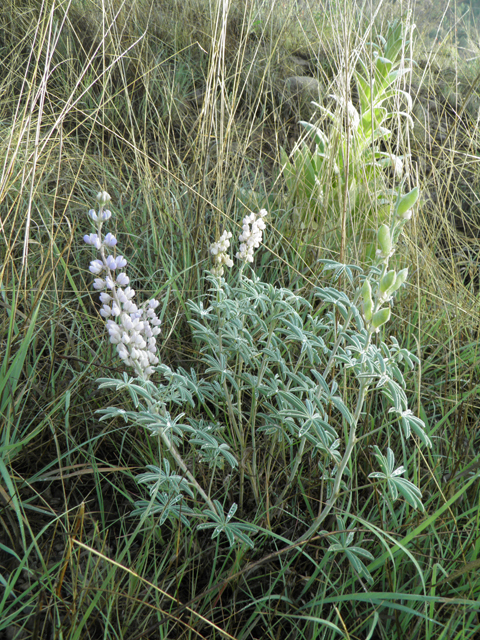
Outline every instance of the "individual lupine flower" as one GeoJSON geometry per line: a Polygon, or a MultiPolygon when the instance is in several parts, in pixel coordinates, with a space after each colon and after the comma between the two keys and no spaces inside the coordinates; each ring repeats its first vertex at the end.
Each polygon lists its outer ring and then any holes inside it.
{"type": "Polygon", "coordinates": [[[112,255],[108,255],[106,258],[106,264],[109,269],[113,271],[116,270],[117,267],[115,259],[112,255]]]}
{"type": "Polygon", "coordinates": [[[111,309],[112,315],[116,317],[120,315],[121,313],[121,307],[114,302],[113,301],[111,309]]]}
{"type": "Polygon", "coordinates": [[[129,284],[130,280],[128,276],[124,273],[123,272],[119,274],[118,274],[116,278],[116,284],[121,287],[126,286],[129,284]]]}
{"type": "Polygon", "coordinates": [[[126,259],[122,256],[118,256],[115,258],[110,255],[106,257],[106,264],[109,269],[113,271],[114,271],[118,268],[123,268],[127,263],[126,259]]]}
{"type": "Polygon", "coordinates": [[[103,240],[103,244],[109,248],[113,248],[117,243],[117,239],[109,231],[103,240]]]}
{"type": "Polygon", "coordinates": [[[233,262],[227,252],[230,245],[230,238],[232,237],[232,233],[225,230],[217,242],[213,243],[210,248],[210,252],[214,257],[214,266],[211,270],[213,274],[219,277],[223,275],[224,271],[224,265],[230,268],[233,266],[233,262]]]}
{"type": "Polygon", "coordinates": [[[94,275],[98,275],[103,271],[104,267],[104,265],[102,261],[97,259],[90,262],[90,266],[89,268],[90,272],[94,274],[94,275]]]}
{"type": "Polygon", "coordinates": [[[106,284],[105,280],[104,280],[100,278],[96,278],[94,281],[93,285],[94,289],[99,290],[101,290],[105,288],[106,284]]]}
{"type": "Polygon", "coordinates": [[[100,239],[97,234],[90,234],[84,236],[84,241],[85,243],[93,246],[99,251],[101,247],[101,243],[100,239]]]}
{"type": "Polygon", "coordinates": [[[253,262],[253,257],[254,249],[259,247],[262,241],[263,235],[266,225],[263,219],[267,214],[267,210],[263,209],[258,213],[258,217],[254,212],[244,218],[242,227],[243,231],[239,237],[240,243],[240,250],[236,255],[237,258],[246,262],[253,262]]]}
{"type": "Polygon", "coordinates": [[[101,303],[103,304],[107,304],[112,301],[112,296],[111,296],[105,292],[102,292],[99,297],[101,303]]]}

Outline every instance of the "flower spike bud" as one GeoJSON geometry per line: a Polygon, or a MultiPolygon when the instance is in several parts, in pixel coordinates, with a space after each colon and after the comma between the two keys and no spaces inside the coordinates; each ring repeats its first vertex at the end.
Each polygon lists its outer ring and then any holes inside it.
{"type": "Polygon", "coordinates": [[[372,300],[372,290],[370,282],[368,279],[365,279],[362,288],[362,292],[363,300],[365,301],[372,300]]]}
{"type": "Polygon", "coordinates": [[[363,303],[364,315],[366,322],[370,322],[372,318],[373,310],[372,290],[370,283],[368,279],[366,279],[363,284],[362,289],[363,303]]]}
{"type": "Polygon", "coordinates": [[[381,296],[387,298],[395,289],[395,285],[397,276],[395,270],[389,270],[383,277],[380,282],[379,288],[379,292],[381,296]]]}
{"type": "Polygon", "coordinates": [[[407,220],[411,218],[413,211],[410,211],[415,204],[418,199],[419,195],[419,189],[417,185],[416,187],[406,194],[401,197],[399,197],[395,206],[395,213],[400,219],[407,220]]]}
{"type": "Polygon", "coordinates": [[[102,207],[106,205],[110,202],[111,198],[109,194],[105,191],[102,191],[97,194],[96,199],[99,205],[102,207]]]}
{"type": "Polygon", "coordinates": [[[389,257],[392,255],[393,251],[392,241],[389,227],[385,224],[382,224],[378,231],[378,243],[381,251],[384,257],[389,257]]]}
{"type": "Polygon", "coordinates": [[[373,302],[372,300],[366,301],[364,300],[363,304],[363,308],[365,320],[368,324],[372,319],[373,313],[373,302]]]}
{"type": "Polygon", "coordinates": [[[397,291],[405,282],[407,280],[408,274],[408,268],[405,268],[398,272],[395,282],[395,285],[391,292],[393,292],[397,291]]]}
{"type": "Polygon", "coordinates": [[[372,322],[372,326],[377,332],[381,326],[387,322],[390,318],[391,311],[389,306],[378,311],[373,315],[372,322]]]}

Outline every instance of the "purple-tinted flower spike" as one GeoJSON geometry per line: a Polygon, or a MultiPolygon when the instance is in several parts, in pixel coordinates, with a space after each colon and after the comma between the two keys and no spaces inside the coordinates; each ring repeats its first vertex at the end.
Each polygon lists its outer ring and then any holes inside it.
{"type": "Polygon", "coordinates": [[[109,233],[102,239],[101,229],[103,223],[111,217],[111,212],[103,209],[111,199],[107,192],[100,192],[97,196],[99,211],[98,215],[94,210],[89,211],[90,218],[96,223],[97,233],[84,235],[84,241],[99,250],[99,259],[91,261],[89,269],[95,275],[99,275],[106,270],[104,277],[96,277],[93,285],[95,289],[101,291],[100,296],[101,307],[100,313],[105,319],[111,343],[116,345],[118,355],[126,365],[132,367],[137,375],[146,380],[154,371],[154,367],[159,361],[157,355],[156,336],[160,334],[160,321],[155,312],[160,302],[151,299],[140,309],[133,301],[136,292],[129,286],[129,277],[123,272],[116,274],[117,270],[123,269],[127,264],[127,260],[121,255],[116,256],[106,255],[105,248],[111,249],[117,245],[117,240],[113,234],[109,233]]]}

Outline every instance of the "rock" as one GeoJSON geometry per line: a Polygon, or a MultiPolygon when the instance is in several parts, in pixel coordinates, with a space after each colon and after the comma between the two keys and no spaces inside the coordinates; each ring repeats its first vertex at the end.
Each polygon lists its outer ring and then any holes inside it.
{"type": "Polygon", "coordinates": [[[291,76],[285,80],[285,88],[290,97],[297,97],[303,99],[317,100],[318,101],[322,93],[322,86],[318,79],[308,76],[291,76]]]}
{"type": "Polygon", "coordinates": [[[431,146],[433,142],[433,138],[430,133],[431,123],[430,113],[427,106],[422,101],[417,101],[414,106],[411,114],[414,122],[413,135],[414,140],[422,147],[431,146]]]}
{"type": "Polygon", "coordinates": [[[296,55],[290,55],[286,61],[285,67],[292,76],[306,76],[310,70],[310,62],[306,59],[300,56],[296,55]]]}
{"type": "Polygon", "coordinates": [[[476,92],[472,92],[465,105],[464,104],[464,109],[468,115],[473,119],[471,120],[477,121],[480,115],[480,97],[476,92]]]}
{"type": "Polygon", "coordinates": [[[285,104],[288,105],[294,115],[292,116],[296,121],[301,120],[309,120],[316,113],[316,108],[311,102],[321,103],[326,92],[321,82],[317,79],[310,76],[290,76],[285,80],[284,87],[284,92],[285,104]]]}

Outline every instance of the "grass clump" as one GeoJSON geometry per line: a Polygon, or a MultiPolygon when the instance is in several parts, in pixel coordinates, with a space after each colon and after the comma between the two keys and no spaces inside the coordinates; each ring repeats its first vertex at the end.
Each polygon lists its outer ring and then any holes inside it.
{"type": "MultiPolygon", "coordinates": [[[[316,171],[319,182],[333,175],[344,124],[339,108],[335,127],[325,125],[311,101],[329,109],[328,95],[339,92],[362,116],[368,109],[352,80],[360,53],[369,68],[378,34],[388,33],[382,12],[389,4],[264,2],[121,2],[8,0],[0,16],[1,78],[0,107],[0,415],[0,632],[11,638],[273,637],[474,638],[478,635],[478,390],[477,145],[475,126],[476,72],[454,39],[432,44],[419,16],[419,35],[401,55],[417,61],[411,81],[396,84],[391,114],[400,89],[411,95],[413,129],[400,117],[388,123],[392,136],[379,136],[374,153],[403,156],[407,176],[402,195],[418,185],[420,196],[412,220],[395,239],[396,252],[383,274],[372,246],[389,254],[383,223],[392,235],[400,201],[392,196],[388,205],[324,210],[314,202],[316,227],[300,229],[295,214],[301,206],[281,174],[283,152],[293,158],[306,121],[332,140],[337,151],[316,171]],[[353,333],[327,377],[344,405],[325,405],[324,449],[294,429],[275,445],[275,429],[301,408],[296,400],[326,365],[321,347],[312,355],[290,336],[271,333],[293,377],[282,393],[261,396],[262,321],[269,328],[269,306],[259,326],[252,327],[251,302],[239,303],[238,283],[203,277],[212,264],[208,248],[227,228],[238,238],[244,217],[268,209],[262,252],[257,248],[252,276],[244,269],[244,283],[257,298],[281,291],[307,303],[288,319],[290,334],[329,326],[320,336],[331,349],[347,323],[342,305],[356,297],[355,330],[368,332],[375,314],[390,306],[368,310],[408,266],[409,278],[371,343],[391,367],[393,353],[420,363],[399,382],[418,432],[407,441],[407,426],[387,412],[396,396],[375,382],[358,411],[356,446],[341,468],[332,445],[341,457],[350,444],[349,420],[364,380],[343,367],[356,351],[353,333]],[[110,405],[137,416],[134,384],[127,376],[126,389],[98,388],[97,379],[121,381],[128,369],[108,339],[88,264],[99,257],[81,242],[94,193],[107,189],[112,198],[111,231],[128,263],[128,274],[139,300],[159,299],[161,373],[153,372],[149,383],[157,394],[168,378],[170,420],[197,430],[174,445],[186,468],[178,467],[164,439],[117,416],[97,413],[110,405]],[[207,495],[207,520],[197,519],[193,498],[148,511],[164,490],[165,475],[173,476],[181,489],[192,477],[207,495]],[[233,315],[223,326],[216,316],[200,320],[213,286],[212,309],[223,301],[233,315]],[[194,383],[204,395],[201,415],[184,404],[194,383]],[[371,294],[352,268],[360,260],[366,274],[373,264],[371,294]],[[215,449],[206,420],[225,426],[215,449]],[[210,359],[221,347],[229,353],[222,371],[210,359]],[[199,332],[223,339],[209,352],[199,332]],[[243,317],[251,338],[231,333],[243,317]],[[448,74],[438,48],[449,45],[448,74]],[[422,422],[432,448],[417,440],[422,422]],[[235,386],[222,378],[225,369],[235,371],[235,386]],[[312,294],[339,295],[335,305],[312,294]],[[303,86],[290,78],[310,78],[303,86]]],[[[369,160],[359,159],[339,187],[340,206],[353,178],[362,186],[362,202],[373,203],[401,183],[386,169],[365,180],[369,160]]],[[[401,23],[408,32],[411,5],[401,23]]]]}

